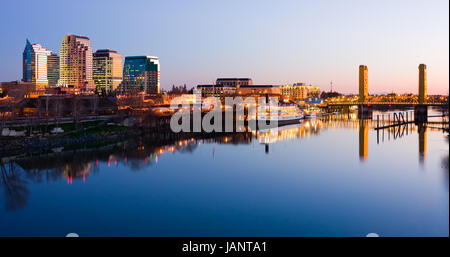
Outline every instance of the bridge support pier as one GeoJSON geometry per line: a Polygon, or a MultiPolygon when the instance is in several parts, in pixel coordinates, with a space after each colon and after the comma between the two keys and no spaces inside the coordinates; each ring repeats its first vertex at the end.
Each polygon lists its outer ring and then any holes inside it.
{"type": "Polygon", "coordinates": [[[428,113],[427,110],[427,106],[425,105],[419,105],[421,104],[414,106],[414,120],[416,124],[418,123],[422,123],[427,122],[428,113]]]}
{"type": "Polygon", "coordinates": [[[358,107],[358,118],[361,119],[368,119],[372,118],[372,107],[370,105],[366,104],[359,104],[358,107]]]}

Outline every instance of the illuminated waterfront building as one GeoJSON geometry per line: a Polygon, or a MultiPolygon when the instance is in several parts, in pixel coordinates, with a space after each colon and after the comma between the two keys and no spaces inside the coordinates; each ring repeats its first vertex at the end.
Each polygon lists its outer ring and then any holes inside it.
{"type": "Polygon", "coordinates": [[[36,98],[44,94],[44,88],[41,87],[32,82],[16,81],[13,81],[9,82],[1,82],[0,85],[2,93],[3,94],[9,97],[11,97],[19,101],[23,99],[24,98],[36,98]]]}
{"type": "Polygon", "coordinates": [[[281,95],[289,97],[292,100],[301,100],[307,97],[307,90],[305,86],[303,85],[292,85],[288,84],[280,87],[280,89],[281,95]]]}
{"type": "Polygon", "coordinates": [[[244,96],[262,96],[267,94],[270,95],[280,95],[280,87],[277,85],[242,85],[237,89],[237,95],[244,96]]]}
{"type": "Polygon", "coordinates": [[[44,48],[39,44],[31,44],[27,39],[25,48],[23,54],[23,76],[22,81],[34,83],[38,89],[42,90],[49,85],[48,76],[48,71],[47,67],[48,56],[52,54],[51,51],[44,48]]]}
{"type": "Polygon", "coordinates": [[[215,96],[218,97],[232,96],[236,95],[241,96],[255,96],[268,94],[271,95],[279,95],[280,91],[279,86],[275,85],[240,85],[238,89],[234,86],[228,85],[199,85],[196,87],[200,90],[203,97],[215,96]]]}
{"type": "Polygon", "coordinates": [[[51,53],[51,54],[47,56],[47,73],[48,83],[49,87],[56,87],[59,79],[59,56],[56,54],[55,53],[51,53]]]}
{"type": "Polygon", "coordinates": [[[60,74],[58,84],[58,86],[64,87],[66,91],[77,94],[80,93],[88,93],[94,92],[95,88],[92,71],[93,65],[93,56],[89,38],[84,36],[79,36],[68,34],[62,38],[62,44],[60,48],[60,74]]]}
{"type": "Polygon", "coordinates": [[[317,86],[307,85],[304,83],[295,83],[292,85],[288,84],[280,87],[280,92],[282,96],[285,96],[292,100],[302,100],[309,97],[312,98],[318,98],[320,95],[320,88],[317,86]]]}
{"type": "Polygon", "coordinates": [[[107,94],[112,92],[117,89],[122,81],[122,55],[114,50],[106,49],[102,49],[96,51],[93,55],[93,77],[96,87],[96,91],[100,94],[107,94]]]}
{"type": "Polygon", "coordinates": [[[209,96],[220,97],[231,96],[236,94],[236,89],[234,86],[226,85],[198,85],[197,87],[200,91],[202,96],[205,97],[211,97],[209,96]]]}
{"type": "Polygon", "coordinates": [[[216,97],[235,96],[235,95],[242,96],[256,96],[268,94],[271,95],[280,95],[280,89],[278,85],[254,85],[251,78],[217,78],[215,84],[198,85],[196,88],[200,90],[203,97],[216,96],[216,97]]]}
{"type": "Polygon", "coordinates": [[[123,80],[121,86],[120,91],[124,93],[137,92],[142,92],[154,94],[160,94],[160,67],[159,58],[154,56],[127,56],[125,60],[123,71],[123,80]]]}
{"type": "Polygon", "coordinates": [[[427,73],[426,68],[427,68],[425,64],[420,64],[419,67],[419,100],[418,98],[419,104],[423,104],[426,103],[427,95],[427,73]]]}
{"type": "Polygon", "coordinates": [[[316,86],[308,85],[310,86],[306,86],[307,92],[307,97],[310,98],[319,98],[320,96],[320,87],[316,86]]]}
{"type": "Polygon", "coordinates": [[[235,89],[239,89],[241,85],[242,86],[246,86],[253,85],[252,79],[248,78],[217,78],[216,81],[216,85],[231,86],[237,88],[235,89]]]}
{"type": "Polygon", "coordinates": [[[368,70],[367,66],[363,65],[360,65],[359,68],[359,100],[360,102],[364,102],[367,101],[368,93],[368,70]]]}

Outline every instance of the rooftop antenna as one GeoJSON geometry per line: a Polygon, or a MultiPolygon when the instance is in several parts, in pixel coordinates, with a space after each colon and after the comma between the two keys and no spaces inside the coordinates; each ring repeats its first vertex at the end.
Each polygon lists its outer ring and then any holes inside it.
{"type": "Polygon", "coordinates": [[[331,90],[330,92],[332,93],[333,91],[333,82],[332,81],[330,82],[331,90]]]}

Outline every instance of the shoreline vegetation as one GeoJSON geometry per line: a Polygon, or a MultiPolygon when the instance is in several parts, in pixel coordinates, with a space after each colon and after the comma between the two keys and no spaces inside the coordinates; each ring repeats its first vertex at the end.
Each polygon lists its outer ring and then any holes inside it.
{"type": "Polygon", "coordinates": [[[16,158],[53,154],[70,151],[86,150],[106,147],[113,145],[125,144],[129,141],[135,141],[135,143],[141,141],[154,146],[159,146],[187,139],[209,139],[236,134],[231,132],[214,132],[210,133],[200,132],[186,132],[174,133],[170,129],[166,120],[158,124],[139,121],[139,119],[132,121],[117,123],[112,120],[94,121],[89,121],[76,123],[68,123],[56,125],[43,125],[26,128],[15,127],[14,129],[25,134],[22,136],[0,136],[0,157],[3,162],[16,158]],[[53,128],[60,128],[65,132],[59,133],[49,133],[53,128]]]}

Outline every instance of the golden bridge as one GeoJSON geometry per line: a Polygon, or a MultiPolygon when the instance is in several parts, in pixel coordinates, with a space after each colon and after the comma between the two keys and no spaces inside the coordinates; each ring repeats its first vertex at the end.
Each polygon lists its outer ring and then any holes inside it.
{"type": "Polygon", "coordinates": [[[377,106],[398,106],[413,107],[417,105],[432,106],[448,106],[448,103],[436,102],[428,102],[420,104],[417,102],[392,102],[388,101],[366,102],[344,101],[341,101],[343,102],[328,102],[324,105],[327,106],[354,106],[363,105],[372,106],[370,105],[377,106]]]}
{"type": "Polygon", "coordinates": [[[448,106],[448,96],[445,101],[436,101],[434,98],[429,100],[433,100],[428,102],[429,98],[427,95],[427,68],[425,64],[420,64],[418,68],[419,69],[418,94],[417,100],[412,97],[403,101],[395,99],[392,101],[374,101],[370,97],[368,93],[368,68],[364,65],[359,65],[359,97],[350,102],[345,99],[327,102],[323,107],[330,108],[339,108],[344,107],[357,106],[358,110],[358,116],[363,119],[367,118],[371,118],[373,108],[380,107],[384,108],[391,107],[414,107],[414,116],[415,122],[426,122],[428,117],[428,107],[431,106],[442,106],[440,107],[448,106]]]}

